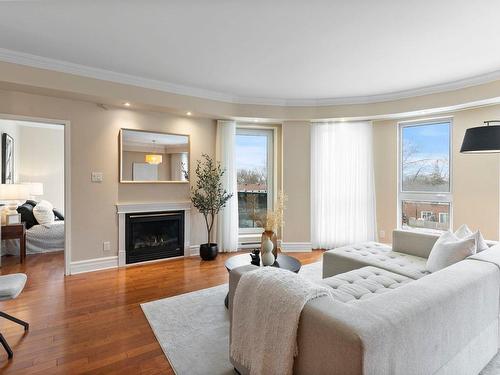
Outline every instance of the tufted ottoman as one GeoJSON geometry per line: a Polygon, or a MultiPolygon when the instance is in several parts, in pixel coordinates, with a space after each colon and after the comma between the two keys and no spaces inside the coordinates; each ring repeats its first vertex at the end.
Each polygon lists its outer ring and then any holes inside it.
{"type": "Polygon", "coordinates": [[[393,251],[391,247],[387,245],[374,242],[367,242],[359,244],[341,247],[327,251],[323,255],[323,278],[332,276],[347,272],[367,266],[372,266],[392,272],[414,279],[418,279],[430,273],[426,269],[426,263],[427,259],[419,256],[393,251]]]}
{"type": "Polygon", "coordinates": [[[322,280],[321,284],[332,288],[332,294],[335,300],[346,303],[352,303],[361,300],[365,300],[393,290],[415,280],[408,277],[374,267],[368,266],[362,268],[327,278],[322,280]]]}

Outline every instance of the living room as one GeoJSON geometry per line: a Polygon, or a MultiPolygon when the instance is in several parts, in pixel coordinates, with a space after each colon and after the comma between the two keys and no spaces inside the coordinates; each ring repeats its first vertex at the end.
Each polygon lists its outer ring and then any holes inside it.
{"type": "Polygon", "coordinates": [[[28,151],[34,167],[27,178],[28,162],[20,156],[13,157],[13,179],[1,180],[2,254],[0,273],[0,367],[4,374],[62,373],[293,374],[500,374],[499,336],[500,212],[500,61],[497,19],[499,5],[493,2],[387,3],[204,3],[186,1],[163,3],[49,3],[7,2],[0,4],[0,131],[14,139],[14,144],[2,143],[2,173],[10,171],[5,154],[28,151]],[[8,233],[17,227],[29,232],[29,219],[44,231],[59,220],[54,208],[63,216],[62,251],[50,252],[51,237],[41,241],[42,256],[29,251],[24,259],[8,233]],[[57,132],[57,148],[34,132],[17,139],[19,123],[57,132]],[[57,179],[43,169],[49,150],[58,150],[57,179]],[[39,210],[51,217],[45,224],[39,210]],[[44,196],[35,192],[42,184],[44,196]]]}

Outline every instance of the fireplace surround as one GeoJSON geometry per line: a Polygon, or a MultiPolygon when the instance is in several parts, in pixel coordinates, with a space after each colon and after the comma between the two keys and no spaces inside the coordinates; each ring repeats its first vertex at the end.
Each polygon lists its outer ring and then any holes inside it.
{"type": "Polygon", "coordinates": [[[125,266],[142,262],[153,261],[190,255],[190,244],[189,239],[191,202],[155,202],[153,203],[120,203],[116,205],[119,222],[119,243],[118,260],[119,266],[125,266]]]}

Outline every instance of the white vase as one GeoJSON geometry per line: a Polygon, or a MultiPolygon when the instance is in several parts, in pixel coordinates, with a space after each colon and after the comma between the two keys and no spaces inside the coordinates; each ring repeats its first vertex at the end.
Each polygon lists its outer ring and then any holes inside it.
{"type": "Polygon", "coordinates": [[[262,264],[265,266],[269,266],[275,263],[275,258],[272,252],[274,246],[271,240],[268,237],[263,243],[261,256],[262,264]]]}

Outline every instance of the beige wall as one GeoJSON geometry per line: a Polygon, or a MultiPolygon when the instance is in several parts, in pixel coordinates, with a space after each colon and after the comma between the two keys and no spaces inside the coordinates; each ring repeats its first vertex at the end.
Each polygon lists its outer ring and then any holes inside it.
{"type": "MultiPolygon", "coordinates": [[[[191,135],[191,165],[204,153],[215,155],[215,122],[207,119],[184,118],[162,113],[132,111],[121,109],[104,109],[93,103],[10,91],[0,90],[0,113],[7,114],[64,120],[71,121],[71,172],[72,194],[71,200],[72,212],[72,261],[116,255],[118,243],[118,227],[115,203],[119,202],[160,201],[181,201],[189,199],[189,184],[147,184],[141,185],[119,184],[118,152],[119,128],[142,129],[191,135]],[[104,172],[104,179],[103,183],[91,183],[90,178],[92,171],[104,172]],[[103,252],[103,241],[111,241],[111,252],[103,252]]],[[[191,243],[195,245],[205,241],[202,219],[197,214],[193,219],[191,230],[191,243]]]]}
{"type": "MultiPolygon", "coordinates": [[[[117,231],[116,202],[161,201],[180,201],[189,199],[189,184],[149,184],[139,185],[118,183],[118,136],[120,128],[142,129],[191,135],[190,165],[204,153],[214,156],[216,131],[215,120],[182,117],[164,113],[128,110],[115,107],[104,109],[91,102],[4,90],[0,90],[0,113],[66,120],[71,122],[72,211],[73,227],[72,233],[73,249],[73,261],[115,255],[117,251],[117,231]],[[92,171],[104,172],[103,183],[90,183],[90,175],[92,171]],[[102,252],[102,241],[111,241],[112,252],[102,252]]],[[[497,155],[462,155],[458,152],[465,128],[480,125],[483,120],[500,118],[500,105],[458,112],[454,113],[453,142],[453,160],[454,226],[464,223],[481,229],[488,238],[497,239],[499,223],[499,164],[497,155]]],[[[308,121],[285,121],[281,127],[282,149],[278,148],[278,154],[282,159],[282,186],[289,199],[286,206],[283,242],[310,242],[310,125],[308,121]]],[[[374,122],[374,139],[378,228],[386,232],[386,241],[390,241],[390,233],[396,227],[397,199],[397,120],[374,122]]],[[[191,244],[195,245],[205,241],[205,236],[202,219],[198,216],[193,220],[191,244]]],[[[420,107],[421,99],[415,99],[414,107],[420,107]]],[[[457,96],[457,103],[464,99],[457,96]]],[[[436,104],[440,103],[438,95],[436,104]]],[[[408,107],[402,106],[401,111],[408,107]]]]}
{"type": "Polygon", "coordinates": [[[283,145],[283,190],[288,196],[284,218],[285,224],[283,230],[283,241],[288,243],[291,242],[310,242],[310,123],[305,121],[291,121],[289,122],[284,122],[282,127],[283,145]]]}
{"type": "MultiPolygon", "coordinates": [[[[499,236],[499,167],[500,167],[498,154],[468,155],[459,152],[465,131],[469,127],[480,126],[484,120],[500,118],[500,105],[467,110],[453,113],[452,138],[452,177],[453,211],[452,217],[454,230],[464,223],[474,229],[480,229],[486,238],[498,240],[499,236]]],[[[398,157],[397,153],[398,135],[398,120],[374,122],[374,150],[377,208],[377,222],[379,231],[385,231],[386,235],[381,241],[390,242],[392,230],[397,227],[397,179],[398,157]]]]}

